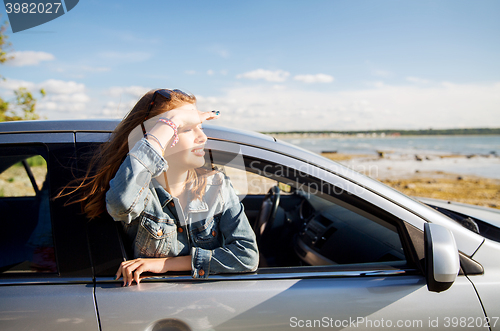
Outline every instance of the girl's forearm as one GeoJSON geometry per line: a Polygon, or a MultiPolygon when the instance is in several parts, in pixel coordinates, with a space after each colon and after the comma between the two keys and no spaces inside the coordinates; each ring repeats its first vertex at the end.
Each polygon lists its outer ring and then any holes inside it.
{"type": "Polygon", "coordinates": [[[148,131],[147,138],[148,140],[161,155],[163,155],[164,151],[169,145],[174,135],[174,130],[169,126],[159,121],[152,129],[148,131]]]}
{"type": "Polygon", "coordinates": [[[175,257],[167,258],[165,262],[165,269],[168,271],[190,271],[191,269],[191,255],[186,255],[188,256],[179,256],[175,257]]]}

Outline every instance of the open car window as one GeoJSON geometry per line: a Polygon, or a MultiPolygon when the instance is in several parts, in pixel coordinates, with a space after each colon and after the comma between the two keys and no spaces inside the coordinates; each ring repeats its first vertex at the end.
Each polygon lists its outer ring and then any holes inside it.
{"type": "Polygon", "coordinates": [[[406,259],[398,225],[390,218],[383,217],[384,211],[371,212],[377,207],[355,202],[362,200],[330,184],[305,174],[291,167],[275,164],[267,160],[245,159],[245,169],[237,169],[228,164],[216,164],[229,176],[236,192],[246,192],[243,202],[249,220],[257,235],[260,254],[260,268],[347,265],[371,263],[405,265],[406,259]],[[275,185],[280,194],[279,202],[274,216],[265,215],[267,209],[273,208],[272,202],[266,201],[266,194],[275,185]]]}
{"type": "Polygon", "coordinates": [[[2,211],[1,224],[2,231],[0,235],[0,275],[43,273],[53,273],[57,272],[52,230],[49,195],[49,182],[47,178],[47,153],[45,148],[40,146],[21,147],[2,147],[0,151],[0,207],[2,211]]]}

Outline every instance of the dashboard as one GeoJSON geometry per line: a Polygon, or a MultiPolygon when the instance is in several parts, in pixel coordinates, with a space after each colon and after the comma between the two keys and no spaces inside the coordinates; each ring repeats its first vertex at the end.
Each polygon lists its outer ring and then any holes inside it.
{"type": "Polygon", "coordinates": [[[324,265],[394,261],[406,260],[397,229],[391,224],[360,211],[354,211],[316,196],[311,196],[300,203],[298,214],[304,225],[295,240],[295,251],[302,261],[310,265],[324,265]]]}

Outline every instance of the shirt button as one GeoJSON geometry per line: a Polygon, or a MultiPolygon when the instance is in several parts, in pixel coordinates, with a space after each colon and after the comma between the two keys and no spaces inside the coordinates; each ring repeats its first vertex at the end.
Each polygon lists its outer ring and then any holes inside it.
{"type": "Polygon", "coordinates": [[[181,227],[178,227],[178,232],[181,233],[185,230],[181,227]]]}
{"type": "Polygon", "coordinates": [[[200,277],[201,276],[204,276],[205,273],[203,269],[200,269],[198,273],[200,277]]]}
{"type": "Polygon", "coordinates": [[[175,205],[174,201],[172,201],[168,204],[172,207],[176,206],[175,205]]]}
{"type": "Polygon", "coordinates": [[[160,229],[159,231],[158,229],[157,236],[159,236],[159,237],[163,235],[163,231],[160,229]]]}
{"type": "Polygon", "coordinates": [[[212,232],[212,236],[215,237],[216,237],[217,233],[214,229],[212,232]]]}

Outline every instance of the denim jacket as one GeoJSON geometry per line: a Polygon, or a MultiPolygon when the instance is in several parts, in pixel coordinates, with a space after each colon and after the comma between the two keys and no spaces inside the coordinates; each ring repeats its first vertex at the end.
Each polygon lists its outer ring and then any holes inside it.
{"type": "Polygon", "coordinates": [[[142,139],[131,150],[110,183],[110,188],[106,194],[107,210],[115,221],[121,221],[127,234],[134,243],[134,257],[162,257],[192,255],[192,277],[197,278],[207,278],[209,274],[256,271],[258,263],[258,252],[254,232],[250,226],[241,204],[228,178],[220,172],[216,172],[207,178],[207,185],[202,200],[189,198],[185,214],[177,198],[172,196],[154,179],[168,169],[167,162],[149,143],[146,139],[142,139]]]}

